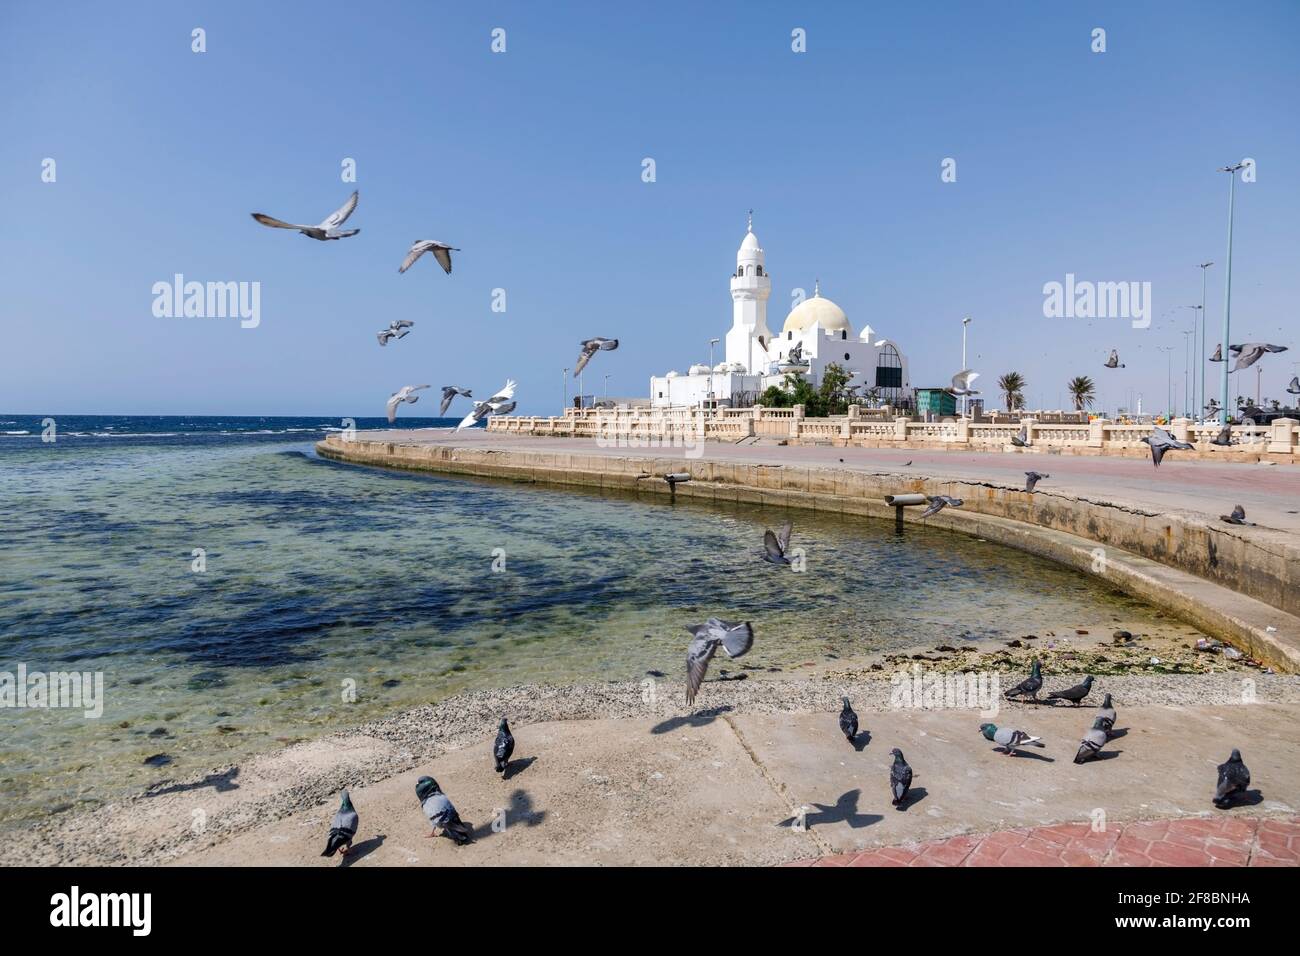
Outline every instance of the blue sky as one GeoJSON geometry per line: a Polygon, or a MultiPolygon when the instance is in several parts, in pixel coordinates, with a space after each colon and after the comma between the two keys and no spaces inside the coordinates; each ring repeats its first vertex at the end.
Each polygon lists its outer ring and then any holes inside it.
{"type": "Polygon", "coordinates": [[[988,383],[1012,368],[1029,378],[1029,404],[1057,407],[1069,376],[1092,374],[1111,408],[1142,391],[1148,408],[1164,403],[1168,344],[1181,391],[1183,335],[1201,295],[1198,261],[1212,259],[1208,301],[1211,330],[1222,322],[1227,180],[1215,167],[1252,156],[1259,181],[1238,185],[1233,284],[1234,339],[1290,344],[1292,352],[1264,359],[1263,394],[1278,397],[1300,358],[1300,122],[1300,3],[1267,1],[1233,9],[1210,3],[675,4],[193,3],[6,3],[0,6],[0,189],[7,217],[0,239],[0,412],[374,415],[403,383],[456,383],[486,392],[517,378],[521,412],[555,413],[580,338],[618,336],[622,348],[593,359],[586,388],[644,396],[650,375],[704,360],[732,320],[727,280],[750,206],[774,282],[768,324],[780,328],[794,287],[821,287],[850,317],[898,340],[911,360],[913,385],[945,383],[960,365],[960,317],[971,314],[971,362],[988,383]],[[1044,319],[1042,285],[1070,274],[1098,281],[1151,281],[1155,323],[1145,331],[1119,320],[1044,319]],[[261,282],[261,326],[242,330],[236,320],[155,318],[151,287],[179,272],[191,280],[261,282]],[[339,178],[343,158],[356,159],[360,236],[326,244],[256,225],[250,211],[314,223],[354,189],[339,178]],[[426,259],[404,276],[395,269],[416,238],[442,239],[462,248],[448,277],[426,259]],[[373,333],[397,317],[417,321],[411,337],[380,350],[373,333]],[[1127,370],[1100,369],[1107,348],[1120,348],[1127,370]],[[939,181],[944,157],[957,159],[957,183],[939,181]],[[506,29],[507,53],[490,52],[492,28],[506,29]],[[1090,52],[1092,28],[1107,30],[1107,52],[1090,52]],[[206,29],[207,53],[191,53],[192,28],[206,29]],[[791,52],[793,28],[807,30],[807,53],[791,52]],[[641,182],[642,158],[656,159],[657,182],[641,182]],[[57,160],[57,182],[41,182],[43,158],[57,160]],[[496,287],[506,289],[507,312],[490,310],[496,287]]]}

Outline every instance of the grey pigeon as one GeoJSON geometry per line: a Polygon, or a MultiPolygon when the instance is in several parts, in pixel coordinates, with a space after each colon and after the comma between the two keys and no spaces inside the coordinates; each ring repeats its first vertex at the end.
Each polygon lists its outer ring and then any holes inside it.
{"type": "Polygon", "coordinates": [[[839,716],[839,725],[842,732],[850,743],[854,742],[858,732],[858,717],[851,707],[848,697],[842,697],[843,707],[839,716]]]}
{"type": "Polygon", "coordinates": [[[687,681],[686,702],[688,706],[693,705],[709,664],[718,648],[722,648],[729,658],[740,658],[752,648],[754,636],[750,622],[730,622],[710,617],[704,624],[687,626],[687,630],[694,636],[687,653],[687,681]]]}
{"type": "Polygon", "coordinates": [[[1177,440],[1164,429],[1158,426],[1154,426],[1152,435],[1141,439],[1142,442],[1147,443],[1150,447],[1154,466],[1159,467],[1160,463],[1166,452],[1170,450],[1184,450],[1193,449],[1193,445],[1187,442],[1177,440]]]}
{"type": "Polygon", "coordinates": [[[503,716],[499,723],[497,736],[494,743],[493,753],[495,761],[495,771],[504,774],[507,769],[515,746],[515,742],[508,725],[507,719],[503,716]]]}
{"type": "Polygon", "coordinates": [[[1224,424],[1219,433],[1210,443],[1214,445],[1226,447],[1234,444],[1232,437],[1232,428],[1230,424],[1224,424]]]}
{"type": "Polygon", "coordinates": [[[981,374],[968,369],[964,369],[953,376],[949,390],[952,394],[960,396],[980,394],[978,390],[971,388],[972,384],[981,374]]]}
{"type": "Polygon", "coordinates": [[[1118,350],[1112,349],[1108,358],[1104,365],[1104,367],[1112,369],[1119,368],[1126,368],[1124,364],[1119,363],[1118,350]]]}
{"type": "Polygon", "coordinates": [[[1031,667],[1031,675],[1019,684],[1005,692],[1004,697],[1008,699],[1015,697],[1027,696],[1036,701],[1038,693],[1042,686],[1041,666],[1039,660],[1033,659],[1031,667]]]}
{"type": "Polygon", "coordinates": [[[765,561],[780,565],[790,565],[790,560],[786,556],[792,530],[792,522],[786,521],[775,535],[769,528],[765,532],[763,557],[765,561]]]}
{"type": "Polygon", "coordinates": [[[1086,675],[1082,683],[1059,691],[1053,691],[1048,694],[1048,699],[1056,699],[1070,701],[1076,706],[1090,693],[1094,678],[1090,675],[1086,675]]]}
{"type": "Polygon", "coordinates": [[[1223,362],[1224,360],[1222,353],[1222,343],[1216,345],[1216,349],[1213,355],[1207,360],[1210,362],[1223,362]]]}
{"type": "Polygon", "coordinates": [[[1102,703],[1097,712],[1097,719],[1103,723],[1104,728],[1108,735],[1112,733],[1117,716],[1113,703],[1111,694],[1107,692],[1102,703]]]}
{"type": "Polygon", "coordinates": [[[342,230],[338,229],[350,216],[358,204],[359,193],[354,191],[346,202],[337,210],[319,224],[315,226],[288,223],[262,213],[251,213],[252,217],[258,222],[269,227],[296,230],[309,237],[320,241],[337,240],[358,234],[360,229],[342,230]]]}
{"type": "Polygon", "coordinates": [[[442,396],[439,413],[440,417],[445,414],[454,398],[458,396],[472,399],[472,391],[458,386],[442,386],[442,396]]]}
{"type": "Polygon", "coordinates": [[[455,431],[471,426],[492,414],[504,414],[513,409],[516,404],[513,400],[516,387],[516,381],[508,379],[502,389],[484,401],[475,401],[473,410],[463,418],[461,422],[456,426],[455,431]]]}
{"type": "Polygon", "coordinates": [[[619,340],[596,337],[580,343],[581,351],[573,372],[573,377],[577,377],[597,351],[602,350],[610,351],[618,348],[619,340]]]}
{"type": "Polygon", "coordinates": [[[325,850],[321,855],[325,857],[331,857],[337,852],[341,852],[345,857],[350,850],[352,843],[359,826],[359,816],[352,804],[348,790],[344,789],[341,794],[341,805],[333,819],[325,850]]]}
{"type": "Polygon", "coordinates": [[[1099,716],[1095,719],[1092,727],[1081,740],[1080,746],[1074,759],[1074,763],[1081,764],[1097,758],[1102,748],[1108,740],[1108,734],[1105,719],[1099,716]]]}
{"type": "Polygon", "coordinates": [[[1009,728],[1000,728],[991,723],[980,724],[980,733],[988,740],[996,743],[1002,747],[1007,755],[1011,757],[1018,748],[1027,745],[1031,745],[1042,748],[1046,746],[1039,737],[1033,736],[1021,730],[1009,728]]]}
{"type": "Polygon", "coordinates": [[[472,829],[462,821],[456,809],[450,800],[441,790],[436,780],[425,775],[416,782],[416,794],[421,803],[422,808],[433,829],[429,836],[446,835],[460,845],[465,845],[472,840],[472,829]]]}
{"type": "Polygon", "coordinates": [[[386,346],[388,342],[394,338],[400,339],[405,337],[415,322],[408,320],[396,320],[391,322],[388,328],[377,333],[378,342],[382,346],[386,346]]]}
{"type": "Polygon", "coordinates": [[[404,403],[415,404],[420,397],[414,393],[420,390],[430,388],[428,384],[414,386],[410,385],[405,386],[398,391],[392,394],[386,404],[388,423],[395,423],[397,407],[404,403]]]}
{"type": "Polygon", "coordinates": [[[399,268],[399,273],[404,273],[426,252],[430,252],[448,275],[452,272],[452,265],[450,253],[461,249],[433,240],[417,240],[410,248],[407,255],[399,268]]]}
{"type": "Polygon", "coordinates": [[[1011,444],[1016,447],[1029,447],[1027,427],[1023,425],[1019,433],[1011,438],[1011,444]]]}
{"type": "Polygon", "coordinates": [[[1235,372],[1251,366],[1267,353],[1278,353],[1288,350],[1286,346],[1282,346],[1264,343],[1247,343],[1240,345],[1230,345],[1230,352],[1237,354],[1237,361],[1231,371],[1235,372]]]}
{"type": "Polygon", "coordinates": [[[1221,515],[1221,520],[1225,522],[1238,525],[1252,526],[1256,523],[1245,521],[1246,515],[1244,508],[1237,504],[1230,515],[1221,515]]]}
{"type": "Polygon", "coordinates": [[[1221,809],[1227,809],[1237,797],[1246,795],[1250,782],[1250,772],[1242,760],[1239,750],[1234,748],[1227,762],[1218,766],[1218,781],[1213,801],[1214,805],[1221,809]]]}
{"type": "Polygon", "coordinates": [[[1029,471],[1025,473],[1027,478],[1025,489],[1026,493],[1032,493],[1034,490],[1038,481],[1045,479],[1050,478],[1050,474],[1042,474],[1035,471],[1029,471]]]}
{"type": "Polygon", "coordinates": [[[1300,395],[1300,376],[1294,376],[1286,389],[1286,393],[1294,395],[1300,395]]]}
{"type": "Polygon", "coordinates": [[[895,806],[901,805],[906,799],[912,783],[913,771],[907,763],[901,750],[895,747],[891,752],[894,760],[890,770],[890,787],[892,799],[891,803],[895,806]]]}
{"type": "Polygon", "coordinates": [[[929,506],[922,513],[920,517],[925,518],[935,514],[947,507],[957,508],[963,506],[964,500],[944,495],[938,496],[927,496],[929,506]]]}

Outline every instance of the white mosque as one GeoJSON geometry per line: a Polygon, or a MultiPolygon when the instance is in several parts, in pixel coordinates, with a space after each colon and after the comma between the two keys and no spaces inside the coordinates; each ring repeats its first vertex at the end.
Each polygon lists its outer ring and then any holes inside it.
{"type": "Polygon", "coordinates": [[[821,295],[818,281],[812,297],[801,300],[787,315],[779,335],[773,335],[767,324],[767,304],[771,291],[771,278],[765,267],[764,253],[753,231],[751,214],[749,227],[737,253],[737,266],[729,281],[733,306],[733,324],[725,338],[725,359],[711,369],[707,364],[693,364],[685,374],[674,371],[651,378],[651,405],[697,407],[713,399],[720,405],[738,407],[752,405],[769,385],[784,385],[787,373],[799,373],[816,388],[827,365],[836,363],[852,374],[848,385],[858,387],[857,395],[866,396],[872,389],[879,404],[895,404],[911,397],[907,360],[892,340],[882,338],[867,324],[856,336],[842,308],[821,295]]]}

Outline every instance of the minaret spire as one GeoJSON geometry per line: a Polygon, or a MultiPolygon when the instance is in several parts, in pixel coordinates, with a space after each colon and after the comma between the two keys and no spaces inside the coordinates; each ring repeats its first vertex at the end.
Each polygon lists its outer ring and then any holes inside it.
{"type": "Polygon", "coordinates": [[[752,217],[753,211],[751,207],[748,212],[747,232],[752,232],[752,217]]]}
{"type": "Polygon", "coordinates": [[[814,296],[818,298],[820,294],[819,287],[819,279],[815,279],[815,285],[814,296]]]}

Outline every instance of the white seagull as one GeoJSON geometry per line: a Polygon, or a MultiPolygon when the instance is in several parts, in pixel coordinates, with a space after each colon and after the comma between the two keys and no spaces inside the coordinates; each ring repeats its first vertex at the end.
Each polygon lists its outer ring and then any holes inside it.
{"type": "Polygon", "coordinates": [[[468,427],[482,420],[491,414],[504,414],[514,409],[516,404],[513,400],[516,384],[515,380],[507,380],[505,386],[495,394],[485,401],[475,401],[473,410],[460,422],[455,431],[468,427]]]}
{"type": "Polygon", "coordinates": [[[956,396],[981,394],[970,386],[979,377],[980,373],[966,369],[959,372],[952,377],[952,384],[950,390],[956,396]]]}
{"type": "Polygon", "coordinates": [[[395,423],[397,407],[403,403],[415,404],[420,397],[414,393],[420,390],[430,388],[428,384],[414,386],[408,385],[403,387],[392,395],[386,403],[388,423],[395,423]]]}
{"type": "Polygon", "coordinates": [[[314,226],[288,223],[262,213],[251,213],[252,217],[258,222],[269,227],[297,230],[308,237],[321,241],[336,240],[356,235],[360,229],[340,230],[340,226],[350,217],[358,203],[359,193],[355,190],[343,205],[318,225],[314,226]]]}
{"type": "Polygon", "coordinates": [[[410,248],[406,257],[399,268],[399,273],[404,273],[426,252],[431,252],[447,274],[452,272],[451,251],[460,251],[460,249],[434,240],[418,240],[410,248]]]}

